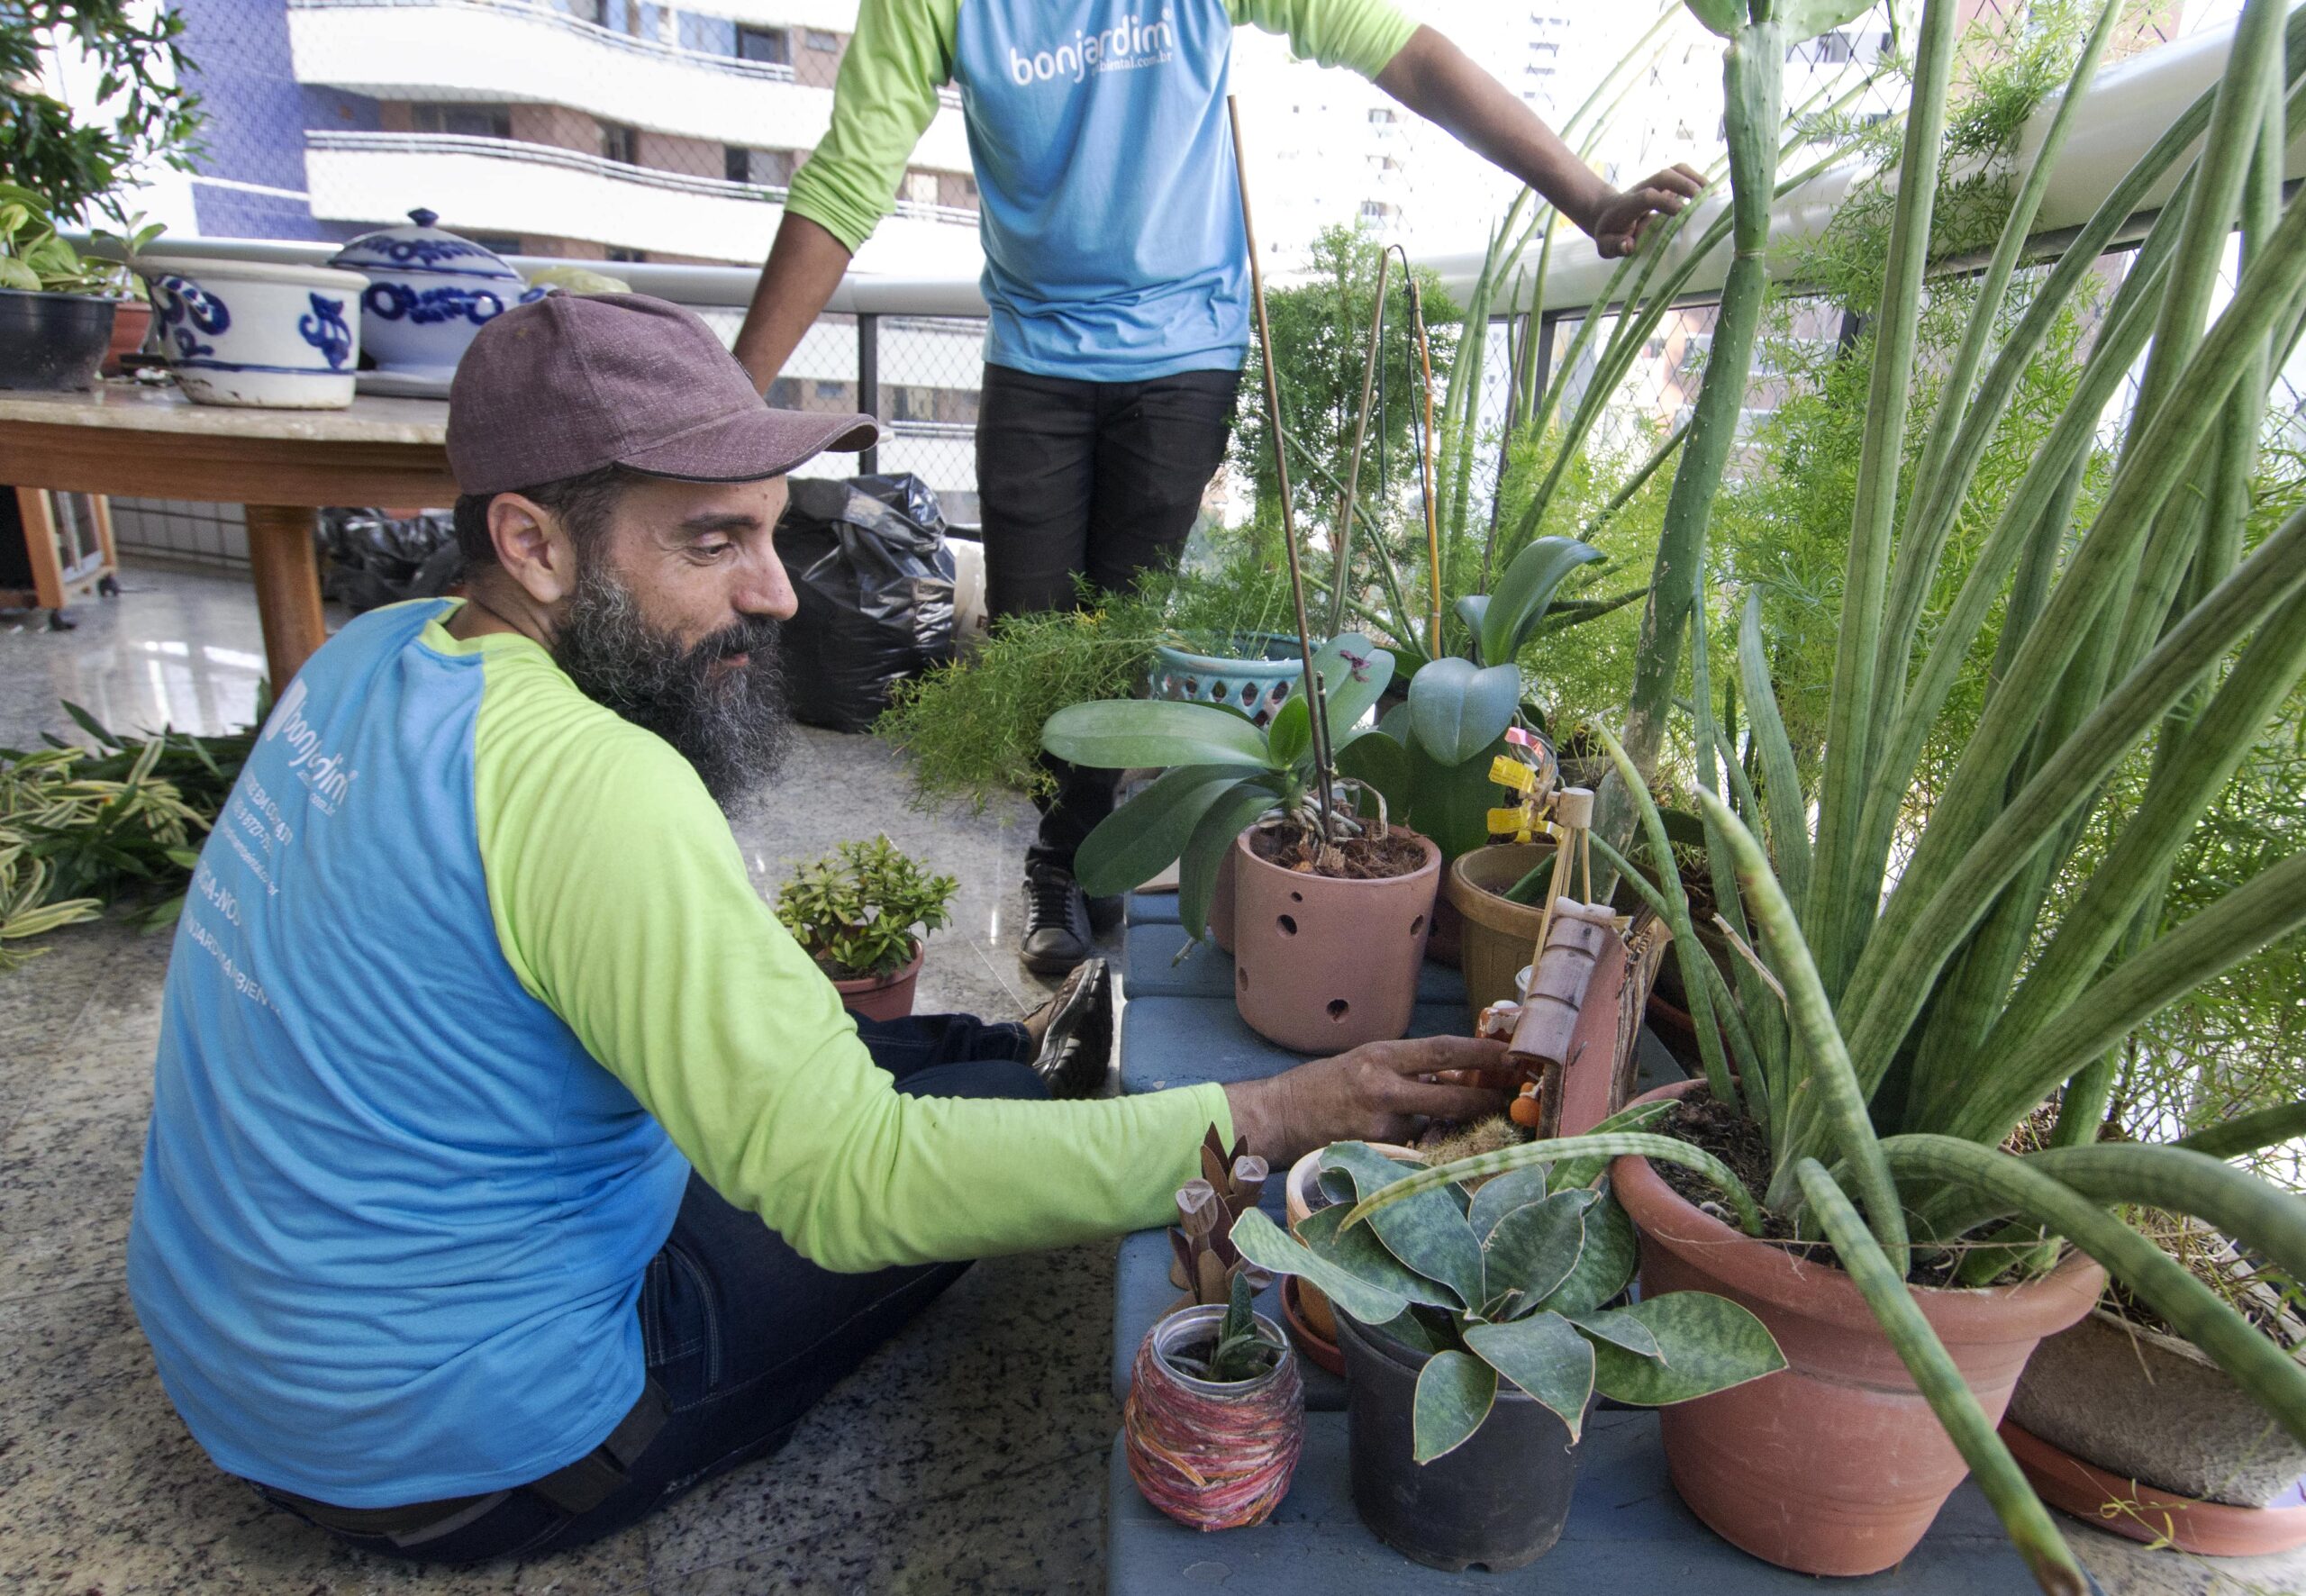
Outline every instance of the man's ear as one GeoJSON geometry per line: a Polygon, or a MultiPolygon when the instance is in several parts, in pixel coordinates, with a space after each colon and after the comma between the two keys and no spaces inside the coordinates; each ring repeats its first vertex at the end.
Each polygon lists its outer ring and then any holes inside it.
{"type": "Polygon", "coordinates": [[[558,516],[522,494],[509,493],[496,494],[488,506],[487,526],[499,565],[540,607],[552,607],[573,594],[576,585],[576,555],[571,540],[558,516]]]}

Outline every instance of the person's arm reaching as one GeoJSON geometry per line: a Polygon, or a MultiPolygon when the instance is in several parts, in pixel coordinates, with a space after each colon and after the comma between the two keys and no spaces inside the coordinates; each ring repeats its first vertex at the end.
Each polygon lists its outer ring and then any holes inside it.
{"type": "Polygon", "coordinates": [[[1603,257],[1623,255],[1635,246],[1650,215],[1676,212],[1704,186],[1702,177],[1686,166],[1673,167],[1621,193],[1595,175],[1539,117],[1442,34],[1407,17],[1388,0],[1230,0],[1235,21],[1288,36],[1295,51],[1326,65],[1357,69],[1404,104],[1533,188],[1592,236],[1603,257]]]}
{"type": "Polygon", "coordinates": [[[872,1061],[832,989],[756,893],[725,821],[689,767],[668,746],[581,700],[538,650],[495,651],[474,746],[481,848],[500,945],[519,977],[632,1093],[710,1184],[733,1204],[752,1210],[803,1254],[830,1269],[858,1270],[1071,1244],[1168,1221],[1176,1189],[1196,1172],[1195,1149],[1211,1124],[1278,1165],[1332,1138],[1400,1136],[1412,1113],[1470,1117],[1499,1111],[1502,1094],[1429,1077],[1501,1064],[1500,1047],[1457,1038],[1377,1045],[1243,1087],[1207,1085],[1096,1101],[1063,1102],[906,1096],[872,1061]]]}
{"type": "Polygon", "coordinates": [[[1603,258],[1621,256],[1634,249],[1652,215],[1675,213],[1705,186],[1702,176],[1685,164],[1666,168],[1630,189],[1618,191],[1592,171],[1546,123],[1443,34],[1422,25],[1375,79],[1377,86],[1538,192],[1593,238],[1603,258]]]}
{"type": "Polygon", "coordinates": [[[733,349],[759,389],[768,388],[838,285],[854,253],[892,209],[907,160],[938,112],[938,87],[950,79],[959,0],[865,0],[836,81],[831,127],[788,186],[785,213],[733,349]]]}

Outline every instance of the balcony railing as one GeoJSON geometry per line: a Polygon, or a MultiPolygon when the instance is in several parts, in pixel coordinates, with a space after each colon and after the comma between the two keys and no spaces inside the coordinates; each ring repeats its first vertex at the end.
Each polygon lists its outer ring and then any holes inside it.
{"type": "Polygon", "coordinates": [[[790,65],[749,60],[739,57],[695,50],[629,34],[587,22],[552,4],[533,0],[286,0],[289,10],[340,11],[344,10],[440,11],[513,16],[561,31],[591,42],[656,60],[726,73],[759,81],[789,84],[796,80],[790,65]]]}
{"type": "MultiPolygon", "coordinates": [[[[350,131],[314,129],[305,133],[308,150],[353,153],[473,156],[550,167],[674,192],[715,198],[783,204],[787,191],[780,186],[754,185],[616,161],[587,152],[517,140],[446,133],[350,131]]],[[[974,213],[965,213],[968,221],[976,221],[974,213]]]]}

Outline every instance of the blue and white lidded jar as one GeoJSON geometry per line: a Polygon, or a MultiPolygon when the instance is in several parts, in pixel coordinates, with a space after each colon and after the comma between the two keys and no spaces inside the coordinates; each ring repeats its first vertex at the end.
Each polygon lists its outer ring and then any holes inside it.
{"type": "Polygon", "coordinates": [[[360,299],[362,340],[380,372],[446,383],[479,328],[511,306],[539,296],[510,265],[487,248],[435,226],[437,213],[422,208],[409,212],[412,225],[385,229],[353,239],[331,258],[331,265],[364,273],[370,284],[360,299]]]}

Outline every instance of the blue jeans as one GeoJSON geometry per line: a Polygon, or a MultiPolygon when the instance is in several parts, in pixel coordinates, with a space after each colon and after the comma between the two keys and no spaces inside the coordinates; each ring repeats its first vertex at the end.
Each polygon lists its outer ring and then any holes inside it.
{"type": "MultiPolygon", "coordinates": [[[[800,1256],[755,1215],[734,1208],[693,1174],[670,1236],[646,1270],[639,1306],[648,1377],[667,1409],[662,1427],[626,1467],[624,1480],[595,1506],[573,1516],[524,1488],[442,1507],[447,1530],[400,1536],[353,1534],[322,1522],[342,1540],[373,1555],[449,1564],[538,1555],[582,1545],[623,1529],[712,1477],[777,1451],[812,1405],[965,1272],[967,1263],[931,1265],[860,1274],[830,1273],[800,1256]]],[[[1026,1064],[1033,1047],[1021,1026],[944,1014],[858,1024],[874,1060],[894,1077],[897,1090],[912,1096],[1040,1098],[1047,1090],[1026,1064]]],[[[303,1516],[297,1503],[259,1486],[267,1500],[303,1516]]]]}

